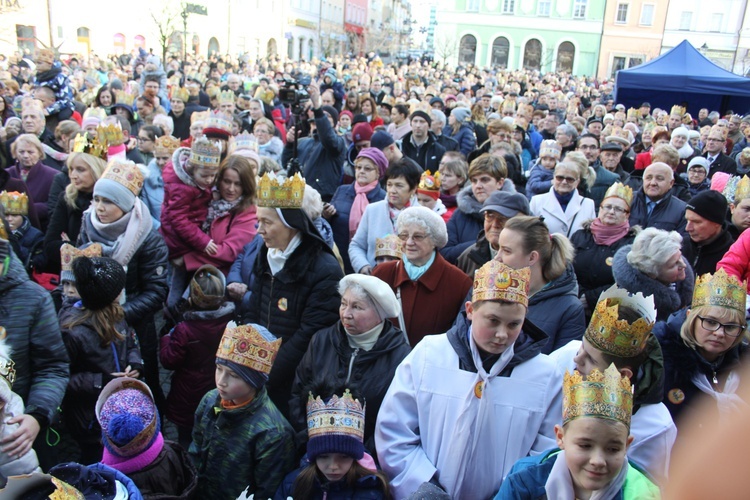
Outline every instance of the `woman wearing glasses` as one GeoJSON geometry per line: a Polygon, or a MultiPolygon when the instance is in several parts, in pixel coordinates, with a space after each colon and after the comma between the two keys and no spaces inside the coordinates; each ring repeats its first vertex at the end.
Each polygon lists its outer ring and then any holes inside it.
{"type": "Polygon", "coordinates": [[[748,405],[735,393],[742,382],[740,374],[744,365],[747,342],[742,342],[748,333],[745,315],[746,285],[721,269],[715,273],[702,275],[697,279],[690,309],[684,309],[671,316],[666,323],[657,323],[654,332],[662,347],[664,362],[664,403],[670,411],[678,429],[678,443],[688,426],[708,429],[721,424],[727,415],[748,405]],[[713,416],[706,405],[702,412],[684,411],[712,399],[713,416]]]}
{"type": "Polygon", "coordinates": [[[582,228],[571,236],[571,242],[575,249],[574,266],[579,286],[578,295],[589,317],[602,292],[616,282],[612,272],[613,255],[622,247],[631,244],[640,230],[640,226],[630,227],[628,220],[633,193],[631,188],[620,183],[615,183],[607,191],[600,207],[598,217],[583,223],[582,228]]]}
{"type": "Polygon", "coordinates": [[[137,147],[144,160],[144,164],[147,165],[154,159],[155,151],[155,143],[156,139],[164,135],[164,133],[160,127],[152,125],[147,125],[140,128],[137,137],[137,147]]]}
{"type": "Polygon", "coordinates": [[[580,171],[577,165],[567,162],[561,162],[555,167],[552,185],[549,192],[533,196],[530,203],[530,208],[533,215],[543,217],[550,233],[559,233],[569,238],[583,226],[583,222],[596,217],[593,199],[585,198],[579,194],[577,188],[580,181],[580,171]]]}

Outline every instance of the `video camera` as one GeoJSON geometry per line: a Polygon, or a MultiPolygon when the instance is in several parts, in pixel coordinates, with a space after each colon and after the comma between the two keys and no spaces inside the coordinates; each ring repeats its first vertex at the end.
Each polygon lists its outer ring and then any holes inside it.
{"type": "Polygon", "coordinates": [[[301,75],[297,79],[287,78],[284,79],[285,86],[279,89],[279,99],[284,105],[291,106],[294,114],[301,114],[305,106],[309,101],[310,97],[307,88],[311,83],[311,77],[308,75],[301,75]]]}

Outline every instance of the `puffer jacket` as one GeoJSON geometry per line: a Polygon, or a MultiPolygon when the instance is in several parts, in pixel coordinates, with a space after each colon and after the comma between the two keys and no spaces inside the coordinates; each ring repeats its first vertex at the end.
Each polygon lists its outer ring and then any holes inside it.
{"type": "Polygon", "coordinates": [[[374,453],[374,433],[378,411],[395,372],[396,368],[411,350],[402,331],[386,320],[376,343],[369,351],[351,347],[340,320],[330,327],[317,332],[313,337],[308,348],[297,369],[290,400],[290,422],[297,433],[299,443],[307,442],[307,429],[306,406],[309,391],[315,387],[325,386],[335,388],[351,387],[359,397],[366,400],[364,440],[368,452],[374,453]]]}
{"type": "Polygon", "coordinates": [[[0,324],[6,329],[8,342],[15,363],[16,377],[12,390],[22,398],[26,407],[25,412],[35,417],[43,427],[53,419],[62,401],[69,379],[69,358],[60,333],[56,312],[50,295],[39,285],[31,281],[19,259],[11,252],[9,264],[0,275],[0,324]]]}
{"type": "Polygon", "coordinates": [[[243,314],[242,323],[258,323],[283,340],[269,376],[268,391],[270,397],[282,413],[287,415],[290,392],[296,369],[303,356],[314,333],[336,322],[340,302],[337,290],[339,280],[343,277],[343,273],[330,248],[317,236],[303,232],[302,242],[285,263],[284,268],[273,276],[267,261],[268,247],[262,245],[253,270],[255,278],[250,299],[250,308],[243,314]]]}
{"type": "Polygon", "coordinates": [[[198,478],[196,469],[186,451],[176,443],[165,440],[163,448],[154,461],[139,470],[128,474],[140,491],[145,500],[190,500],[196,497],[198,478]]]}
{"type": "Polygon", "coordinates": [[[750,293],[750,231],[743,231],[737,240],[729,249],[717,265],[717,269],[722,268],[729,274],[734,276],[743,282],[748,280],[748,293],[750,293]]]}
{"type": "Polygon", "coordinates": [[[215,355],[227,323],[234,318],[234,303],[226,302],[215,311],[186,311],[183,315],[184,320],[176,325],[169,334],[161,338],[160,360],[164,368],[174,371],[172,375],[170,391],[167,397],[166,417],[180,427],[192,428],[194,421],[193,415],[204,395],[215,387],[215,355]]]}
{"type": "Polygon", "coordinates": [[[46,260],[46,270],[51,273],[59,274],[61,269],[60,247],[65,243],[60,234],[65,233],[73,244],[76,242],[81,228],[83,213],[91,205],[93,198],[93,193],[84,193],[80,192],[76,198],[74,207],[70,206],[65,198],[64,194],[60,196],[54,209],[51,214],[47,230],[44,239],[44,248],[46,260]]]}
{"type": "Polygon", "coordinates": [[[232,265],[227,276],[227,284],[236,283],[242,283],[247,285],[247,289],[241,301],[235,302],[236,306],[236,311],[240,317],[249,310],[254,278],[253,270],[259,249],[265,245],[262,236],[256,235],[252,242],[245,245],[235,261],[232,265]]]}
{"type": "Polygon", "coordinates": [[[526,195],[529,200],[535,195],[549,192],[549,191],[552,186],[552,182],[554,175],[554,169],[550,170],[542,166],[540,162],[532,162],[532,165],[529,170],[529,175],[526,187],[526,195]]]}
{"type": "Polygon", "coordinates": [[[452,139],[457,142],[459,146],[459,150],[464,156],[468,156],[477,146],[477,141],[474,132],[473,125],[469,123],[463,123],[454,135],[452,126],[448,125],[445,126],[442,132],[444,136],[452,139]]]}
{"type": "Polygon", "coordinates": [[[542,353],[547,354],[565,345],[572,340],[581,340],[586,327],[585,313],[582,305],[578,298],[578,285],[573,267],[569,265],[560,277],[550,282],[530,297],[527,318],[535,325],[547,334],[549,340],[543,348],[542,353]]]}
{"type": "MultiPolygon", "coordinates": [[[[374,475],[367,475],[357,480],[355,485],[352,489],[346,484],[346,480],[341,480],[334,483],[327,482],[323,484],[316,478],[313,486],[314,490],[307,493],[306,499],[315,500],[378,500],[386,498],[383,491],[381,481],[374,475]]],[[[273,498],[276,500],[286,500],[292,497],[294,490],[294,484],[299,474],[303,471],[305,467],[301,467],[287,475],[273,498]]]]}

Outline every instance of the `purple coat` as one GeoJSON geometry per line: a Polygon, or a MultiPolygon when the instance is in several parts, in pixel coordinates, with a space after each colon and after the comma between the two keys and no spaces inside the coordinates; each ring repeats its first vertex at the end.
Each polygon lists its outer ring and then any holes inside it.
{"type": "MultiPolygon", "coordinates": [[[[33,201],[35,209],[43,230],[45,231],[49,217],[47,203],[51,186],[54,178],[59,172],[53,168],[39,162],[31,168],[25,182],[28,188],[28,193],[33,201]]],[[[17,164],[7,169],[7,171],[12,178],[22,180],[19,166],[17,164]]]]}
{"type": "MultiPolygon", "coordinates": [[[[22,180],[11,178],[6,170],[0,168],[0,192],[3,191],[13,192],[14,191],[28,194],[28,189],[26,185],[22,180]]],[[[33,197],[29,196],[31,202],[29,209],[28,217],[32,225],[40,230],[41,227],[33,201],[33,197]]]]}

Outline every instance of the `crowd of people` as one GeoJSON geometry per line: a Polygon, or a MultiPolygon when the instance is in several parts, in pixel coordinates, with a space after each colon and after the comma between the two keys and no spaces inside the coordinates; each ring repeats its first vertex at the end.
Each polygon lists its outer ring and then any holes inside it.
{"type": "Polygon", "coordinates": [[[4,488],[24,498],[274,498],[659,499],[676,473],[671,457],[691,450],[690,433],[728,421],[748,407],[743,395],[750,270],[750,121],[749,110],[699,110],[694,118],[681,102],[664,111],[645,102],[629,110],[612,99],[612,83],[568,75],[422,63],[386,65],[376,56],[312,62],[244,59],[162,60],[142,49],[129,57],[63,61],[46,48],[31,56],[0,61],[0,221],[0,479],[4,488]],[[57,445],[61,438],[75,443],[72,452],[57,445]],[[161,374],[171,372],[166,395],[161,374]]]}

